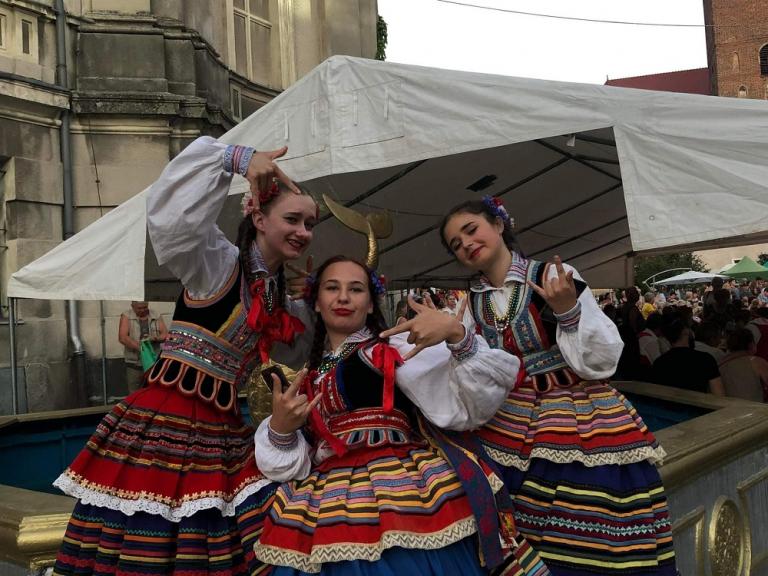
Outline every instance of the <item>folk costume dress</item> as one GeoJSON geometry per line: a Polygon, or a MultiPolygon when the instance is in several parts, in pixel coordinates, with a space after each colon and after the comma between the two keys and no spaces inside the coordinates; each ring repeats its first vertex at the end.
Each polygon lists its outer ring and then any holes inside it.
{"type": "MultiPolygon", "coordinates": [[[[224,146],[207,137],[196,141],[170,163],[151,190],[147,202],[149,230],[157,258],[182,280],[185,289],[178,300],[172,322],[157,363],[145,374],[145,386],[126,398],[104,418],[80,454],[55,482],[56,487],[78,499],[54,567],[54,574],[195,574],[247,575],[269,570],[254,558],[252,548],[277,486],[258,471],[254,460],[253,430],[238,413],[237,387],[249,374],[249,369],[275,341],[290,342],[303,328],[275,299],[275,279],[269,277],[254,242],[251,252],[251,269],[261,279],[249,287],[238,263],[238,251],[215,225],[239,158],[250,158],[251,150],[224,146]],[[280,334],[279,325],[292,327],[280,334]]],[[[304,349],[296,351],[297,358],[305,356],[308,344],[303,340],[304,349]]]]}
{"type": "MultiPolygon", "coordinates": [[[[439,426],[466,429],[490,418],[508,393],[508,374],[517,372],[517,359],[490,349],[473,335],[451,353],[444,344],[429,348],[400,366],[400,353],[410,348],[402,337],[398,347],[379,341],[365,329],[349,337],[307,380],[307,396],[323,393],[318,409],[312,412],[305,434],[276,435],[269,426],[270,418],[262,422],[256,433],[257,462],[266,475],[282,482],[255,550],[259,560],[275,565],[274,576],[320,573],[329,575],[460,574],[467,576],[489,573],[480,564],[477,548],[477,521],[460,479],[441,454],[424,441],[415,425],[417,407],[439,426]]],[[[543,564],[527,544],[521,543],[523,561],[505,573],[530,576],[549,574],[543,564]]]]}
{"type": "Polygon", "coordinates": [[[555,576],[636,575],[676,575],[669,516],[662,484],[655,465],[665,453],[628,400],[607,383],[621,355],[622,341],[613,323],[602,313],[586,285],[574,270],[574,279],[580,294],[574,309],[556,316],[526,280],[542,285],[542,279],[557,276],[555,267],[514,254],[503,288],[494,288],[484,276],[472,283],[465,326],[481,334],[492,348],[504,350],[521,359],[525,374],[494,417],[472,435],[497,466],[513,499],[516,524],[555,576]]]}

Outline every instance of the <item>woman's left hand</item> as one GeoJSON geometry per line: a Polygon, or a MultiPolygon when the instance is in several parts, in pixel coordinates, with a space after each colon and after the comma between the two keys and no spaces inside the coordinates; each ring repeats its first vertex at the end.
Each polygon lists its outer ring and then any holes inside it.
{"type": "Polygon", "coordinates": [[[464,315],[464,311],[466,307],[466,299],[460,308],[458,313],[455,317],[441,312],[435,309],[428,297],[424,300],[430,304],[421,304],[417,302],[409,294],[407,303],[416,313],[415,317],[381,333],[382,338],[409,331],[408,343],[415,344],[414,348],[402,358],[407,361],[424,349],[444,341],[451,343],[458,343],[464,338],[465,329],[460,320],[464,315]]]}
{"type": "Polygon", "coordinates": [[[290,276],[286,276],[287,292],[290,299],[297,300],[304,298],[307,287],[307,279],[311,276],[313,268],[313,259],[311,255],[307,258],[305,271],[289,262],[285,262],[285,267],[294,274],[290,276]]]}
{"type": "Polygon", "coordinates": [[[560,314],[570,311],[577,303],[578,295],[573,278],[573,271],[566,272],[559,256],[554,256],[554,263],[557,274],[553,279],[542,278],[542,282],[543,286],[539,286],[528,279],[527,284],[540,295],[547,303],[555,314],[560,314]]]}

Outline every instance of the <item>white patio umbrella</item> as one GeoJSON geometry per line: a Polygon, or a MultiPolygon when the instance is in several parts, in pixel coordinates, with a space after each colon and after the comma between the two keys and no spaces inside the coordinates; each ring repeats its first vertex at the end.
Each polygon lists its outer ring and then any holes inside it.
{"type": "Polygon", "coordinates": [[[710,283],[714,277],[727,278],[719,274],[696,272],[698,271],[689,271],[684,273],[673,276],[660,281],[654,282],[654,286],[680,285],[701,284],[710,283]]]}

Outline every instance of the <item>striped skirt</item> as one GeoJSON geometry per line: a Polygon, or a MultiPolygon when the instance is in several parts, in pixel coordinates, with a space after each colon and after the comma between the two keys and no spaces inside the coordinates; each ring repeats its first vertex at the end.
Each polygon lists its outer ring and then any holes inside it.
{"type": "MultiPolygon", "coordinates": [[[[440,550],[476,533],[476,524],[460,482],[447,462],[434,451],[420,447],[398,446],[353,451],[342,457],[332,457],[304,480],[285,483],[279,487],[261,537],[255,548],[256,557],[265,563],[317,574],[327,564],[351,561],[378,562],[386,550],[394,548],[429,550],[440,550]]],[[[473,553],[474,562],[480,565],[477,556],[473,553]]]]}
{"type": "Polygon", "coordinates": [[[95,576],[151,574],[174,574],[188,576],[208,574],[245,576],[269,573],[269,568],[254,558],[253,545],[259,537],[265,516],[271,504],[276,485],[271,484],[238,505],[234,516],[222,516],[219,510],[208,508],[175,522],[142,511],[129,515],[107,508],[77,503],[67,529],[52,573],[58,575],[91,575],[95,576]]]}
{"type": "Polygon", "coordinates": [[[177,388],[153,385],[135,392],[106,415],[79,455],[54,483],[65,493],[78,499],[54,568],[54,574],[165,574],[178,573],[193,576],[212,573],[246,575],[267,570],[253,555],[253,545],[258,538],[278,485],[265,479],[255,466],[253,431],[234,411],[223,411],[195,396],[183,395],[177,388]]]}
{"type": "Polygon", "coordinates": [[[665,454],[627,399],[607,383],[582,383],[569,388],[557,388],[542,394],[527,386],[514,390],[494,418],[477,432],[477,436],[490,457],[497,463],[505,484],[514,500],[517,528],[539,553],[554,576],[611,575],[676,575],[670,523],[664,490],[655,465],[665,454]]]}

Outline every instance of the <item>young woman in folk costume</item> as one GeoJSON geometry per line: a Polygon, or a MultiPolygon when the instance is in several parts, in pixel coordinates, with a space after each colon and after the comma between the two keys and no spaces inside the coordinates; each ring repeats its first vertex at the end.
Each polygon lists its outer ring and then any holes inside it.
{"type": "Polygon", "coordinates": [[[419,307],[419,322],[426,325],[441,343],[411,358],[412,346],[403,339],[390,343],[378,336],[384,325],[377,298],[384,289],[368,267],[341,255],[325,262],[319,269],[308,300],[317,312],[314,343],[309,365],[284,392],[274,379],[272,416],[261,423],[256,434],[256,458],[260,471],[281,483],[254,552],[261,561],[275,565],[274,576],[319,573],[329,575],[461,574],[467,576],[485,574],[498,565],[505,574],[536,576],[550,573],[525,541],[514,542],[510,525],[500,525],[500,516],[492,505],[478,521],[459,477],[442,456],[425,442],[416,425],[417,410],[441,427],[469,430],[490,418],[509,392],[508,375],[517,372],[519,361],[467,333],[458,320],[427,307],[419,307]],[[486,541],[480,544],[486,566],[481,567],[477,535],[483,522],[486,541]],[[517,545],[514,558],[507,552],[510,545],[517,545]]]}
{"type": "MultiPolygon", "coordinates": [[[[514,249],[510,218],[497,199],[461,203],[447,214],[440,229],[444,244],[461,263],[480,274],[471,285],[470,308],[463,319],[468,329],[480,333],[492,348],[504,350],[521,359],[525,374],[493,419],[474,433],[471,441],[481,444],[482,457],[491,459],[514,500],[516,524],[556,576],[606,575],[672,575],[676,574],[667,504],[660,478],[654,464],[665,455],[631,404],[606,381],[614,373],[623,344],[613,323],[601,311],[579,274],[556,257],[553,265],[526,259],[514,249]]],[[[416,341],[428,345],[425,337],[416,341]]]]}
{"type": "MultiPolygon", "coordinates": [[[[168,165],[148,194],[147,211],[149,232],[159,264],[167,266],[185,285],[158,361],[146,374],[145,386],[117,405],[103,420],[76,460],[54,483],[66,493],[78,499],[54,568],[54,574],[255,574],[269,569],[254,559],[252,548],[275,486],[257,470],[253,452],[253,429],[242,420],[237,407],[236,389],[276,343],[290,344],[303,330],[301,305],[286,300],[283,262],[299,257],[310,243],[318,206],[286,177],[273,162],[286,151],[256,153],[250,148],[223,145],[205,136],[192,143],[168,165]],[[253,195],[246,201],[237,246],[231,244],[215,224],[235,172],[249,179],[253,195]]],[[[295,351],[293,364],[302,364],[312,342],[295,351]]]]}

